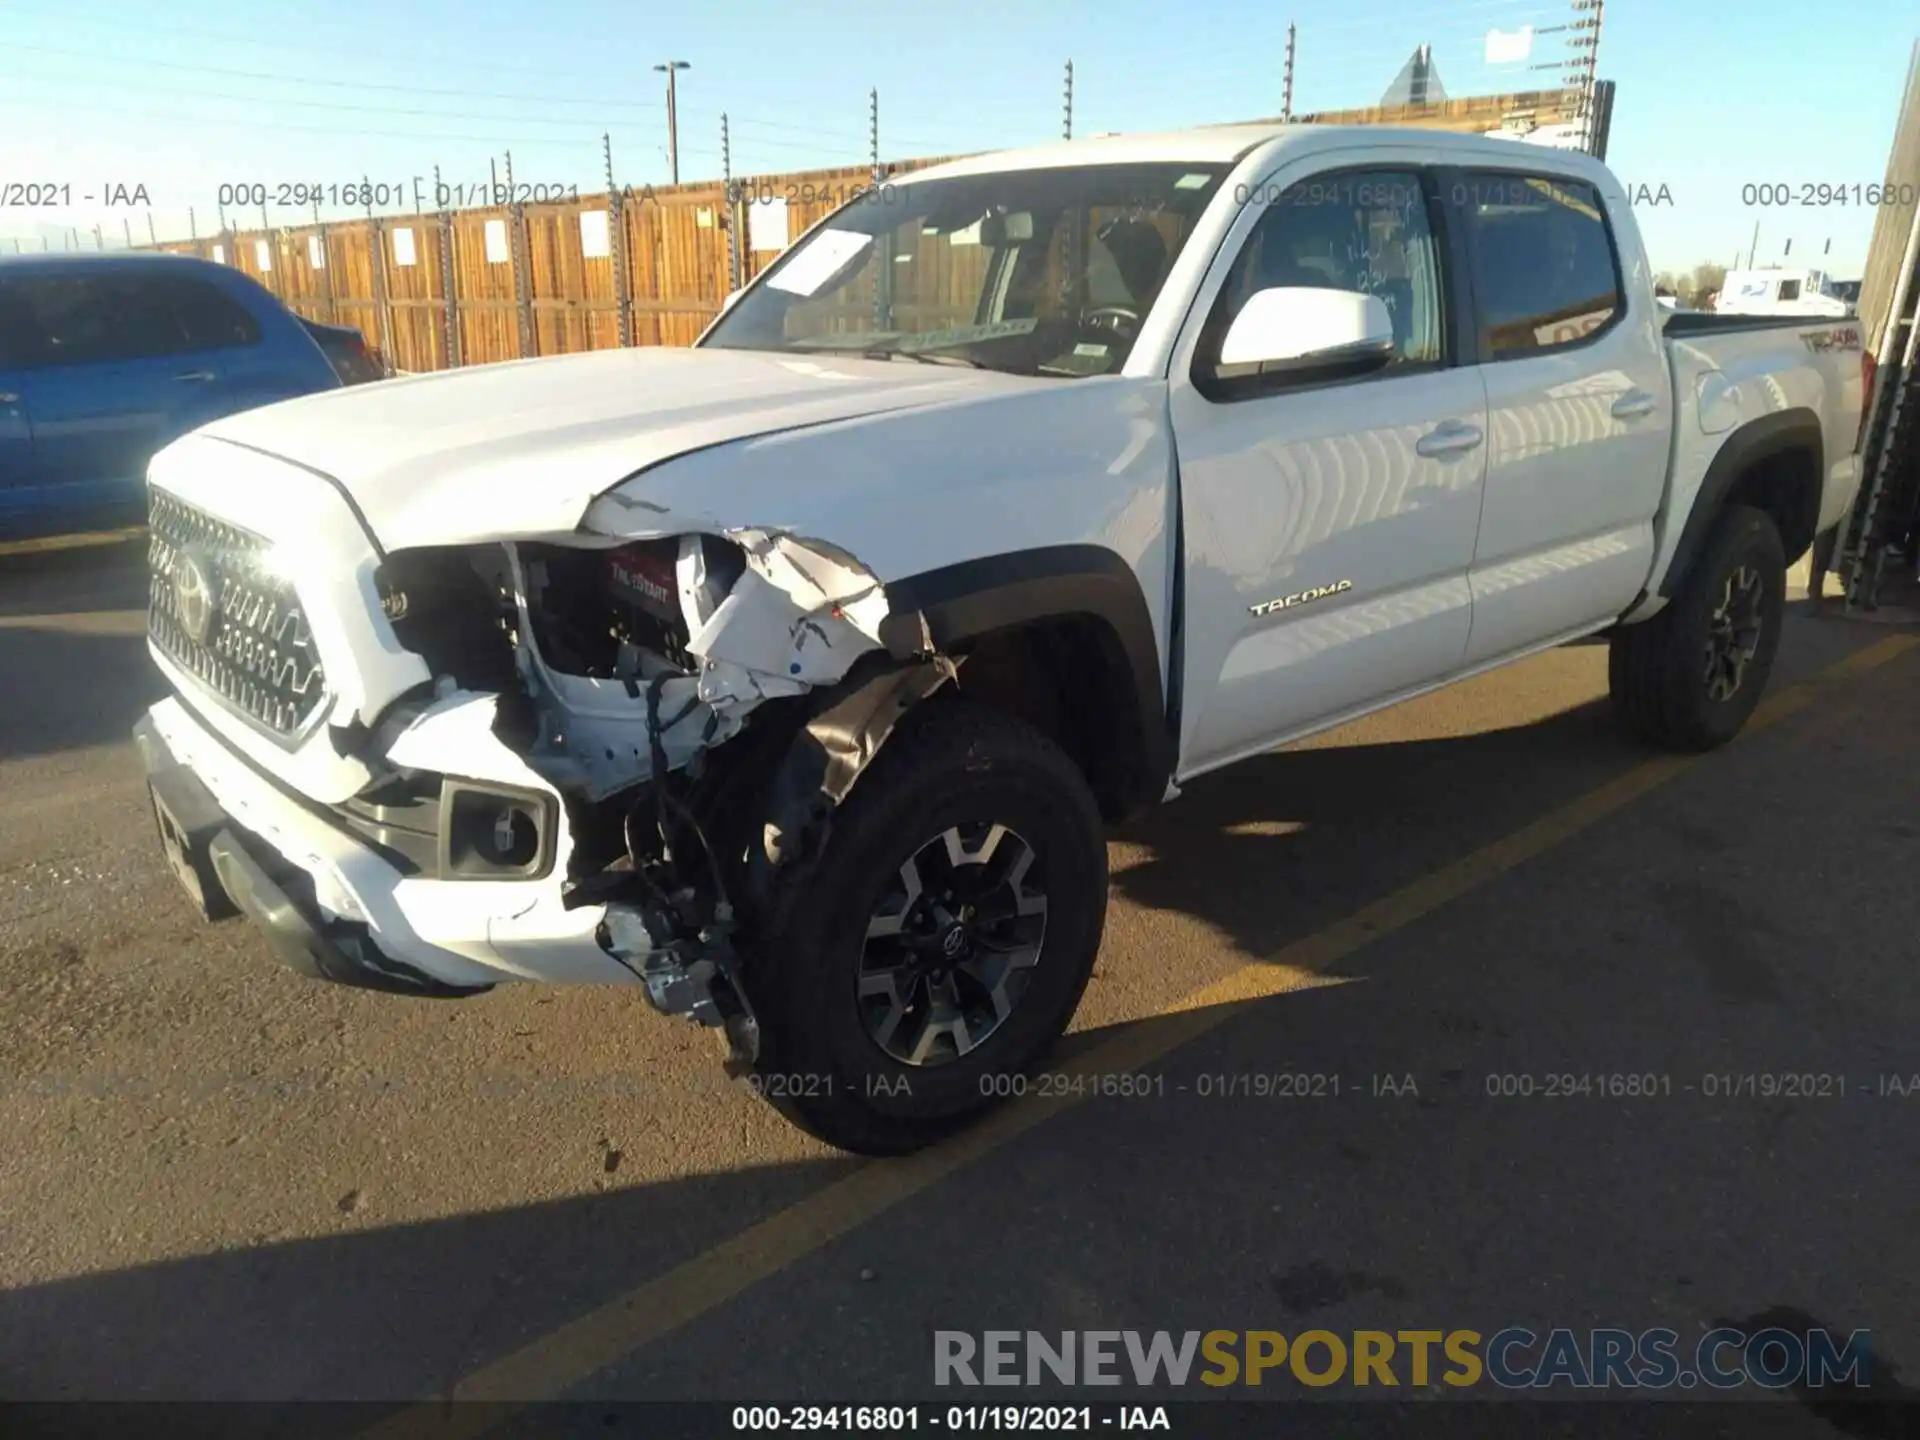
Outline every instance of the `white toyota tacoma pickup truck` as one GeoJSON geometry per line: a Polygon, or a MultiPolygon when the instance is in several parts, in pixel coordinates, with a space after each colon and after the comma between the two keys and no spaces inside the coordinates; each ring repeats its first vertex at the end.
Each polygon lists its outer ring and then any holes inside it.
{"type": "Polygon", "coordinates": [[[1070,1021],[1101,942],[1108,888],[1103,827],[1240,758],[1579,636],[1611,635],[1611,689],[1627,722],[1657,744],[1703,750],[1736,734],[1764,688],[1780,634],[1786,566],[1840,518],[1853,493],[1866,361],[1858,321],[1742,321],[1664,311],[1621,184],[1588,157],[1435,132],[1295,126],[1108,138],[967,160],[882,185],[820,222],[728,306],[693,349],[632,349],[488,366],[329,393],[226,418],[172,444],[151,463],[151,654],[173,690],[137,727],[167,856],[208,918],[246,913],[308,974],[415,996],[464,997],[506,981],[638,984],[657,1008],[714,1026],[731,1068],[832,1144],[878,1154],[922,1146],[992,1104],[998,1075],[1033,1068],[1070,1021]]]}

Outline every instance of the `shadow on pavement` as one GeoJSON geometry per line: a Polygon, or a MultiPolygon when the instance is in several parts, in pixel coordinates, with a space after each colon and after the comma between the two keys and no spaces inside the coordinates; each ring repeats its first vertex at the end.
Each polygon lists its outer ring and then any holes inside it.
{"type": "Polygon", "coordinates": [[[165,695],[165,685],[147,651],[144,633],[118,633],[14,624],[0,626],[0,675],[6,676],[6,703],[0,707],[0,761],[46,755],[93,746],[126,742],[131,728],[145,708],[165,695]]]}
{"type": "MultiPolygon", "coordinates": [[[[546,1203],[381,1228],[361,1228],[345,1215],[338,1234],[241,1248],[47,1283],[0,1295],[0,1395],[22,1398],[97,1397],[107,1385],[126,1398],[388,1399],[445,1393],[457,1378],[577,1319],[860,1167],[861,1161],[827,1159],[693,1176],[546,1203]]],[[[1628,768],[1645,754],[1614,731],[1601,704],[1587,704],[1521,728],[1399,743],[1298,749],[1249,761],[1115,838],[1145,857],[1115,874],[1116,888],[1142,905],[1196,915],[1256,955],[1502,834],[1628,768]]],[[[1324,1215],[1380,1203],[1364,1166],[1399,1149],[1424,1153],[1436,1188],[1418,1201],[1424,1215],[1492,1221],[1499,1196],[1478,1181],[1514,1154],[1512,1134],[1482,1125],[1480,1166],[1456,1153],[1462,1136],[1422,1120],[1426,1106],[1342,1121],[1337,1142],[1307,1132],[1258,1154],[1241,1126],[1239,1164],[1329,1191],[1324,1215]],[[1296,1174],[1287,1154],[1335,1157],[1296,1174]]],[[[1517,946],[1495,963],[1452,956],[1443,973],[1401,969],[1388,982],[1238,1006],[1234,1026],[1299,1031],[1303,1055],[1318,1036],[1348,1035],[1382,994],[1414,1016],[1411,1032],[1425,1044],[1440,1006],[1469,1017],[1518,1009],[1525,1030],[1599,1014],[1533,989],[1543,966],[1517,946]]],[[[1175,1235],[1195,1171],[1174,1169],[1164,1184],[1141,1181],[1154,1149],[1227,1123],[1169,1109],[1155,1123],[1088,1104],[1071,1123],[1103,1131],[1100,1145],[1052,1144],[1034,1166],[1063,1168],[1079,1188],[1053,1188],[1052,1195],[1116,1194],[1112,1165],[1136,1165],[1127,1211],[1073,1204],[1058,1222],[1024,1216],[1061,1264],[1092,1264],[1098,1224],[1130,1237],[1175,1235]]],[[[1630,966],[1579,965],[1586,982],[1626,996],[1643,1044],[1692,1044],[1706,1013],[1730,1028],[1749,1012],[1720,1004],[1689,975],[1633,943],[1630,966]]],[[[1672,1150],[1561,1149],[1559,1113],[1537,1109],[1539,1188],[1577,1198],[1623,1182],[1627,1161],[1687,1183],[1699,1132],[1675,1127],[1672,1150]]],[[[69,731],[120,734],[136,702],[129,693],[94,717],[49,707],[6,744],[80,743],[69,731]]],[[[51,677],[137,648],[137,639],[115,639],[89,657],[74,651],[94,638],[23,631],[0,640],[33,648],[26,658],[51,677]]],[[[759,1360],[747,1349],[699,1349],[692,1335],[661,1342],[688,1347],[673,1365],[683,1385],[711,1372],[718,1388],[756,1373],[759,1360]]],[[[1224,1174],[1210,1178],[1209,1224],[1221,1231],[1229,1215],[1281,1229],[1224,1174]]],[[[1574,1249],[1566,1216],[1520,1227],[1570,1265],[1610,1263],[1574,1249]]],[[[913,1238],[923,1256],[955,1242],[955,1224],[989,1223],[998,1197],[988,1193],[940,1221],[946,1236],[913,1238]]],[[[1310,1309],[1327,1285],[1354,1274],[1336,1254],[1290,1289],[1310,1309]]],[[[1646,816],[1636,843],[1698,860],[1688,836],[1646,816]]],[[[1625,1413],[1557,1428],[1563,1434],[1649,1433],[1625,1413]]],[[[759,1321],[801,1332],[833,1328],[824,1303],[818,1316],[789,1309],[759,1321]]],[[[1690,1201],[1657,1199],[1641,1223],[1672,1234],[1690,1201]]],[[[1495,1277],[1501,1305],[1540,1302],[1518,1277],[1495,1277]]],[[[1084,1046],[1118,1031],[1185,1024],[1177,1015],[1076,1037],[1084,1046]]],[[[1722,1428],[1702,1423],[1687,1434],[1761,1434],[1739,1415],[1722,1428]]],[[[1341,1409],[1322,1433],[1358,1434],[1353,1409],[1341,1409]]],[[[1453,1433],[1480,1435],[1497,1428],[1468,1411],[1453,1433]]],[[[1833,1172],[1811,1161],[1792,1170],[1803,1185],[1833,1172]]],[[[903,1392],[924,1391],[924,1374],[898,1374],[903,1392]]],[[[927,1354],[911,1323],[893,1333],[927,1354]]],[[[0,653],[0,668],[14,675],[18,653],[0,653]]],[[[1668,1107],[1661,1123],[1681,1128],[1681,1111],[1668,1107]]],[[[1528,916],[1536,936],[1556,919],[1528,916]]],[[[1446,1042],[1476,1054],[1477,1039],[1446,1042]]]]}
{"type": "Polygon", "coordinates": [[[147,544],[144,539],[94,547],[0,557],[0,617],[73,615],[109,611],[144,610],[147,602],[147,544]]]}

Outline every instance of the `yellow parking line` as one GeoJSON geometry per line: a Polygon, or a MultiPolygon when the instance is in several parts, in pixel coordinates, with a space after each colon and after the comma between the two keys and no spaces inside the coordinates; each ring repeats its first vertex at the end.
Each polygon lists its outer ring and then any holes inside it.
{"type": "Polygon", "coordinates": [[[0,541],[0,558],[114,544],[140,537],[146,533],[145,526],[134,526],[115,530],[43,537],[12,541],[0,541]]]}
{"type": "MultiPolygon", "coordinates": [[[[504,1422],[501,1406],[552,1398],[681,1327],[1074,1105],[1083,1097],[1070,1093],[1018,1100],[947,1143],[904,1159],[872,1162],[667,1272],[460,1379],[448,1399],[493,1403],[444,1413],[433,1429],[435,1437],[477,1436],[504,1422]]],[[[1241,1004],[1296,990],[1350,982],[1324,973],[1330,966],[1550,850],[1699,763],[1703,756],[1667,755],[1652,759],[1516,831],[1181,999],[1156,1016],[1128,1025],[1052,1068],[1064,1074],[1123,1074],[1151,1064],[1238,1014],[1241,1004]]],[[[1881,667],[1919,644],[1920,637],[1897,635],[1879,641],[1764,702],[1744,731],[1756,733],[1810,704],[1822,687],[1881,667]]],[[[365,1433],[369,1436],[415,1434],[419,1415],[402,1412],[365,1433]]]]}

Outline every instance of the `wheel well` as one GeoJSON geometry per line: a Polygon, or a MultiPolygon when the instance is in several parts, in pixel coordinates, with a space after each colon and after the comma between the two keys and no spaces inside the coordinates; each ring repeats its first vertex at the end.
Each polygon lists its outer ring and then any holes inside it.
{"type": "Polygon", "coordinates": [[[1107,821],[1119,821],[1140,805],[1150,763],[1148,738],[1140,733],[1139,708],[1124,647],[1113,627],[1095,616],[1068,615],[989,633],[956,648],[966,657],[959,670],[959,690],[968,697],[1011,714],[1046,734],[1067,753],[1084,775],[1107,821]]]}
{"type": "Polygon", "coordinates": [[[1815,536],[1821,489],[1819,453],[1802,446],[1792,446],[1767,453],[1746,467],[1729,488],[1722,504],[1746,505],[1766,513],[1777,525],[1790,567],[1807,552],[1815,536]]]}

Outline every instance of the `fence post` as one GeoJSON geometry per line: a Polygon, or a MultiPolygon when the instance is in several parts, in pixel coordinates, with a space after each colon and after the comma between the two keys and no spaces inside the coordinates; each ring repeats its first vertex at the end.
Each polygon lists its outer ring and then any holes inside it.
{"type": "Polygon", "coordinates": [[[623,348],[632,346],[632,302],[627,270],[626,238],[623,198],[616,189],[611,158],[610,136],[603,131],[603,154],[608,200],[609,243],[617,308],[619,345],[623,348]]]}
{"type": "Polygon", "coordinates": [[[316,203],[316,225],[323,263],[322,270],[328,322],[334,324],[339,322],[338,298],[332,278],[334,259],[331,248],[331,227],[318,221],[318,207],[316,203]]]}
{"type": "Polygon", "coordinates": [[[453,214],[445,205],[447,192],[441,181],[440,167],[435,165],[435,200],[439,208],[438,249],[443,312],[444,352],[447,368],[457,368],[463,365],[463,340],[459,312],[456,277],[453,260],[453,214]]]}
{"type": "Polygon", "coordinates": [[[370,245],[372,249],[372,275],[377,341],[382,355],[390,366],[395,363],[391,332],[391,319],[387,287],[387,257],[384,224],[370,215],[367,221],[370,245]]]}
{"type": "Polygon", "coordinates": [[[740,288],[742,284],[739,261],[740,253],[740,238],[738,228],[738,196],[731,172],[729,123],[727,113],[721,115],[721,132],[723,183],[722,210],[728,243],[727,270],[729,295],[740,288]]]}
{"type": "Polygon", "coordinates": [[[539,354],[533,323],[529,250],[524,206],[512,203],[509,207],[509,250],[518,320],[520,358],[530,358],[539,354]]]}

